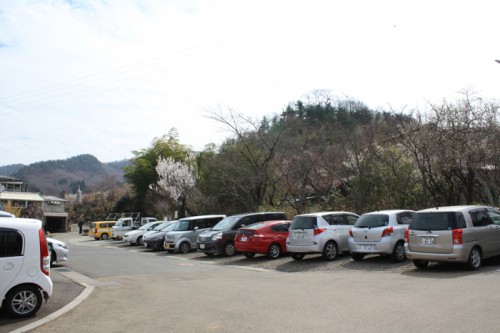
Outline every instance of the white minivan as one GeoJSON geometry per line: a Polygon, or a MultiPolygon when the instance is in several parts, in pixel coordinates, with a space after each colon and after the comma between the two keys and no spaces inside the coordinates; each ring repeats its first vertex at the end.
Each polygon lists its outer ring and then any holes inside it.
{"type": "Polygon", "coordinates": [[[46,300],[52,295],[53,285],[50,275],[50,254],[47,239],[40,220],[2,217],[0,221],[0,305],[8,315],[19,318],[27,317],[35,314],[39,309],[44,299],[46,300]]]}

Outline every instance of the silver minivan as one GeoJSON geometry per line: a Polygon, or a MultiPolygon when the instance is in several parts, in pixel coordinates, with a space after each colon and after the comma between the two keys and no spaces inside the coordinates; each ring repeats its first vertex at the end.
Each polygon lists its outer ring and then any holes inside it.
{"type": "Polygon", "coordinates": [[[226,215],[204,215],[200,216],[187,217],[179,219],[173,230],[165,234],[164,249],[170,252],[178,251],[182,253],[187,253],[193,249],[197,250],[197,239],[199,234],[215,226],[220,221],[226,217],[226,215]]]}
{"type": "Polygon", "coordinates": [[[466,263],[469,269],[474,270],[479,269],[484,258],[500,255],[500,213],[498,209],[486,206],[452,206],[448,207],[440,207],[422,210],[416,213],[406,233],[405,251],[407,258],[411,259],[417,268],[426,268],[430,262],[453,262],[466,263]]]}

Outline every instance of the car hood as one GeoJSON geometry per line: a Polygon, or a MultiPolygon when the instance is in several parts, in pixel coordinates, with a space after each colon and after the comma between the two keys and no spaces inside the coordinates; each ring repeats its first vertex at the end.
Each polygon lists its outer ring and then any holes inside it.
{"type": "Polygon", "coordinates": [[[165,236],[166,232],[162,231],[159,231],[152,234],[146,236],[148,237],[143,238],[145,239],[145,240],[154,238],[158,237],[165,236]]]}
{"type": "Polygon", "coordinates": [[[215,235],[215,234],[227,231],[228,230],[208,230],[203,232],[199,235],[203,237],[211,236],[215,235]]]}

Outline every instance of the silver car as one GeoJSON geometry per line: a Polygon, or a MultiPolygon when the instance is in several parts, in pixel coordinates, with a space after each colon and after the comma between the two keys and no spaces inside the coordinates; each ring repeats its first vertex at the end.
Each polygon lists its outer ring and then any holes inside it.
{"type": "Polygon", "coordinates": [[[352,227],[358,218],[358,215],[350,212],[320,212],[316,213],[304,214],[295,216],[289,230],[289,235],[286,242],[287,250],[291,255],[294,260],[302,260],[305,254],[316,253],[321,253],[324,259],[329,260],[334,260],[339,252],[343,252],[348,251],[348,243],[349,231],[352,227]]]}
{"type": "Polygon", "coordinates": [[[196,216],[181,218],[171,232],[166,233],[164,243],[163,245],[164,249],[170,252],[178,251],[182,253],[187,253],[192,250],[196,250],[197,239],[199,234],[213,227],[227,215],[205,215],[201,216],[196,216]]]}
{"type": "Polygon", "coordinates": [[[479,269],[484,258],[500,255],[500,210],[486,206],[452,206],[450,207],[441,207],[422,210],[417,212],[406,233],[405,253],[408,258],[413,260],[414,265],[419,268],[426,268],[430,262],[453,262],[466,263],[469,269],[474,270],[479,269]]]}
{"type": "Polygon", "coordinates": [[[416,212],[409,210],[385,210],[362,214],[353,227],[350,232],[349,243],[349,250],[353,259],[357,261],[363,260],[364,256],[370,254],[390,255],[392,260],[396,262],[401,262],[406,259],[404,250],[405,232],[413,217],[416,212]]]}

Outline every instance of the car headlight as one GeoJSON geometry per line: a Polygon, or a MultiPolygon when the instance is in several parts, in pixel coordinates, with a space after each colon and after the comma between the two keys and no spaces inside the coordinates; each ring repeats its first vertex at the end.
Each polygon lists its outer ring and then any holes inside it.
{"type": "Polygon", "coordinates": [[[214,240],[218,240],[222,239],[222,233],[218,233],[212,236],[213,241],[214,240]]]}
{"type": "Polygon", "coordinates": [[[181,238],[181,234],[178,234],[174,235],[175,240],[177,240],[181,238]]]}

